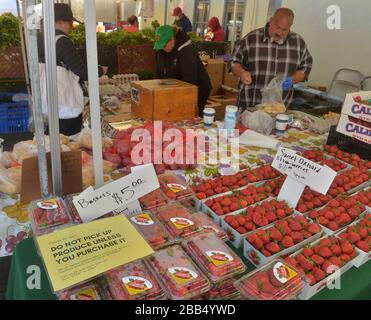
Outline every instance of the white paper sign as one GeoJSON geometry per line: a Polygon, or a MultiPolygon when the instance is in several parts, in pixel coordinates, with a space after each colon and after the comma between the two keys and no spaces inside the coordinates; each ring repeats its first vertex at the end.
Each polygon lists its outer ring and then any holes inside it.
{"type": "Polygon", "coordinates": [[[327,194],[328,191],[336,175],[335,171],[326,166],[322,166],[316,163],[298,155],[295,151],[284,148],[280,148],[277,153],[273,162],[272,166],[280,172],[287,175],[297,181],[322,194],[327,194]]]}
{"type": "Polygon", "coordinates": [[[135,214],[139,214],[143,212],[139,201],[137,200],[134,201],[114,211],[115,214],[122,214],[126,216],[132,215],[135,214]]]}
{"type": "Polygon", "coordinates": [[[277,198],[280,201],[286,201],[289,205],[292,208],[296,208],[297,205],[304,190],[306,186],[303,184],[299,182],[288,176],[285,180],[284,184],[282,186],[279,194],[277,198]]]}
{"type": "Polygon", "coordinates": [[[72,200],[83,222],[88,222],[96,219],[112,211],[119,209],[124,206],[157,189],[160,187],[158,179],[152,164],[135,171],[131,174],[89,193],[84,192],[72,200]]]}

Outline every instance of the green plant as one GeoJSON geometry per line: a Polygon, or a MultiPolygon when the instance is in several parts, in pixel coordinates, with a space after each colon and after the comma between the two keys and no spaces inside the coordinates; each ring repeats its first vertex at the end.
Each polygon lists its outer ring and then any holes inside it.
{"type": "Polygon", "coordinates": [[[20,46],[20,35],[19,30],[18,19],[11,13],[5,13],[0,16],[0,48],[6,48],[16,46],[20,46]]]}

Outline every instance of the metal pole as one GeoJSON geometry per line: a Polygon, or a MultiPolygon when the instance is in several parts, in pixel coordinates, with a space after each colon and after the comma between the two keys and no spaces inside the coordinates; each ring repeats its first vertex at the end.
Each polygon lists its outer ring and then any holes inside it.
{"type": "Polygon", "coordinates": [[[164,20],[164,24],[167,25],[168,8],[168,0],[165,0],[165,13],[164,20]]]}
{"type": "Polygon", "coordinates": [[[25,33],[26,41],[28,44],[28,57],[30,72],[30,76],[32,92],[32,103],[35,126],[35,132],[38,150],[38,162],[39,166],[40,186],[43,199],[49,197],[48,186],[48,177],[44,135],[44,125],[42,111],[42,107],[40,85],[39,67],[37,41],[37,26],[34,20],[35,14],[35,0],[26,0],[25,5],[25,9],[23,12],[25,24],[25,33]]]}
{"type": "Polygon", "coordinates": [[[231,47],[232,53],[233,53],[235,45],[236,37],[236,32],[237,28],[236,24],[237,14],[238,0],[235,0],[234,3],[234,8],[233,21],[232,38],[232,42],[231,47]]]}
{"type": "Polygon", "coordinates": [[[63,192],[61,162],[61,152],[59,130],[59,119],[58,96],[57,76],[56,55],[55,23],[54,18],[54,0],[43,1],[44,33],[45,60],[46,74],[46,94],[48,108],[49,128],[49,135],[50,145],[53,188],[53,193],[58,196],[62,196],[63,192]]]}
{"type": "Polygon", "coordinates": [[[85,9],[86,45],[87,52],[88,72],[89,94],[90,104],[91,124],[93,144],[93,155],[95,179],[96,188],[102,187],[104,183],[103,174],[103,166],[102,141],[100,111],[99,94],[98,67],[97,48],[96,25],[96,9],[94,1],[85,1],[84,3],[85,9]]]}
{"type": "Polygon", "coordinates": [[[25,78],[27,89],[29,96],[31,95],[30,85],[28,69],[26,53],[25,47],[25,43],[23,25],[21,19],[21,15],[19,1],[21,0],[16,0],[17,12],[18,17],[18,21],[20,36],[21,44],[22,56],[24,68],[25,78]]]}

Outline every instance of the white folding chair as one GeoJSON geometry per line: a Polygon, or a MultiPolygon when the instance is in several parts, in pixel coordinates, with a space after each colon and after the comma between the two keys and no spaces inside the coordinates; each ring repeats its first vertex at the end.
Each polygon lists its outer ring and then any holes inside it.
{"type": "Polygon", "coordinates": [[[362,82],[364,78],[363,74],[360,71],[344,68],[338,70],[335,74],[333,78],[329,89],[327,94],[338,96],[344,98],[347,93],[355,92],[360,91],[362,86],[362,82]]]}

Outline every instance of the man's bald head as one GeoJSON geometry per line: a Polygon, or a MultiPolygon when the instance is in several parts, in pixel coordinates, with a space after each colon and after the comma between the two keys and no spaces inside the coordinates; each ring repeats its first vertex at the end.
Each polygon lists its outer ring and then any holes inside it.
{"type": "Polygon", "coordinates": [[[290,29],[294,21],[295,16],[293,11],[287,8],[281,8],[277,10],[273,16],[270,21],[269,30],[269,35],[272,41],[274,41],[280,44],[281,44],[285,41],[288,36],[290,32],[290,29]]]}

